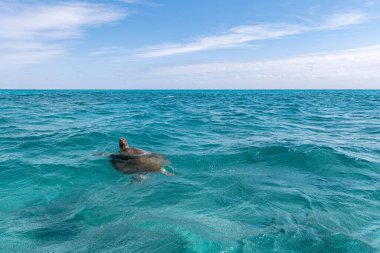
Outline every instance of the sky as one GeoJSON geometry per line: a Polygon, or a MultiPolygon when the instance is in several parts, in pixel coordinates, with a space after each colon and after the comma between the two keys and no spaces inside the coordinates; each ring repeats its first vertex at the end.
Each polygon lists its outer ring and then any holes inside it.
{"type": "Polygon", "coordinates": [[[380,89],[380,0],[193,0],[189,1],[171,0],[120,0],[96,1],[0,0],[0,89],[380,89]]]}

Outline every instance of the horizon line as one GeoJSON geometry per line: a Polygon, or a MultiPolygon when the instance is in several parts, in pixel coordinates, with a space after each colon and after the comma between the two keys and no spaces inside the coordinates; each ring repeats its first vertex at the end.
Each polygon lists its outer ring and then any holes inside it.
{"type": "Polygon", "coordinates": [[[263,89],[259,88],[255,89],[215,89],[211,88],[207,89],[186,89],[188,88],[180,89],[171,89],[173,88],[168,89],[164,88],[156,89],[157,88],[151,89],[127,89],[129,88],[123,89],[111,89],[97,88],[99,89],[91,88],[55,88],[51,89],[47,88],[35,88],[29,89],[31,88],[25,89],[21,88],[15,89],[9,88],[0,88],[0,91],[346,91],[361,91],[359,90],[368,91],[372,90],[377,92],[380,88],[333,88],[329,89],[307,88],[303,89],[297,88],[277,88],[273,89],[271,88],[263,89]]]}

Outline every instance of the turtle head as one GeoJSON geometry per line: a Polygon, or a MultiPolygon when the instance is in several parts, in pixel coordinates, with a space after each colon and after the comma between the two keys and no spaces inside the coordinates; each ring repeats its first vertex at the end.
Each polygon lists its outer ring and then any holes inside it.
{"type": "Polygon", "coordinates": [[[125,138],[121,137],[119,140],[119,146],[121,151],[123,151],[127,150],[129,146],[127,140],[125,138]]]}

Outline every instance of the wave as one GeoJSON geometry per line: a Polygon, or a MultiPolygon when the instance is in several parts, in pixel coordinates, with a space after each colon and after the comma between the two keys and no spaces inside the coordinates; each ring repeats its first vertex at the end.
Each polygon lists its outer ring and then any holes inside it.
{"type": "Polygon", "coordinates": [[[269,166],[287,168],[297,168],[307,170],[315,170],[328,169],[335,170],[339,168],[376,169],[380,166],[377,163],[344,154],[330,147],[309,145],[294,146],[278,145],[273,145],[269,146],[261,146],[241,148],[231,152],[223,151],[218,153],[203,155],[199,151],[199,154],[187,155],[176,155],[170,156],[177,162],[191,164],[195,167],[201,166],[201,168],[218,166],[225,167],[235,166],[240,167],[251,164],[259,164],[269,166]]]}

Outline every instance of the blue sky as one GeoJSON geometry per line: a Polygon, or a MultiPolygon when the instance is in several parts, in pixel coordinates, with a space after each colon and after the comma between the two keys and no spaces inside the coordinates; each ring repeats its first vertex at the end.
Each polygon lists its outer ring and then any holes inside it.
{"type": "Polygon", "coordinates": [[[216,1],[132,0],[88,1],[0,0],[0,88],[83,89],[240,89],[269,89],[380,88],[380,0],[318,0],[313,1],[295,0],[222,0],[216,1]]]}

